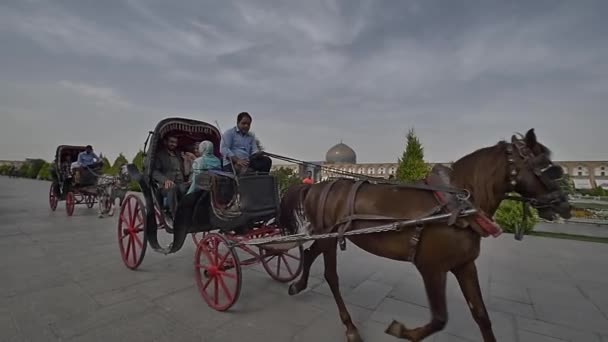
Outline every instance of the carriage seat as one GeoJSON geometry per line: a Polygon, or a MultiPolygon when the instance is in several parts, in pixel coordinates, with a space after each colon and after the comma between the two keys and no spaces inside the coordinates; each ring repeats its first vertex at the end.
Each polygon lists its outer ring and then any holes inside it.
{"type": "Polygon", "coordinates": [[[255,221],[269,219],[276,215],[278,204],[278,194],[275,177],[268,175],[244,175],[236,177],[233,174],[220,171],[214,171],[211,177],[211,202],[212,208],[216,216],[228,219],[239,217],[246,220],[255,221]]]}
{"type": "Polygon", "coordinates": [[[261,219],[271,217],[276,215],[279,204],[279,198],[277,182],[274,176],[266,174],[256,174],[252,175],[246,175],[239,177],[239,183],[238,190],[241,210],[252,217],[256,217],[261,219]]]}

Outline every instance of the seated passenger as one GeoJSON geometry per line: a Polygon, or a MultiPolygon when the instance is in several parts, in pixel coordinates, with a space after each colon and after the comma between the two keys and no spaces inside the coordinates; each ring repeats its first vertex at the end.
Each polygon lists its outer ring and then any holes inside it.
{"type": "Polygon", "coordinates": [[[252,120],[251,116],[247,112],[243,112],[237,115],[237,125],[224,133],[222,138],[220,151],[224,159],[223,164],[225,171],[232,172],[236,171],[235,174],[242,174],[249,171],[255,171],[269,173],[271,168],[272,162],[270,158],[264,155],[259,151],[256,140],[254,135],[249,132],[252,120]]]}
{"type": "Polygon", "coordinates": [[[164,140],[164,146],[158,152],[155,158],[152,175],[153,179],[157,181],[160,185],[162,194],[166,202],[162,206],[168,210],[173,218],[177,205],[185,193],[188,185],[184,173],[184,164],[181,153],[177,150],[178,142],[177,137],[169,135],[164,140]]]}
{"type": "Polygon", "coordinates": [[[87,145],[84,151],[78,154],[77,162],[80,166],[84,166],[90,168],[97,168],[103,166],[103,161],[95,154],[91,145],[87,145]]]}
{"type": "Polygon", "coordinates": [[[214,144],[210,141],[206,140],[201,142],[198,148],[198,153],[199,157],[193,161],[192,166],[191,182],[190,187],[187,193],[188,194],[192,193],[196,188],[196,184],[195,181],[197,176],[203,172],[209,170],[222,170],[222,165],[220,159],[214,155],[214,144]]]}

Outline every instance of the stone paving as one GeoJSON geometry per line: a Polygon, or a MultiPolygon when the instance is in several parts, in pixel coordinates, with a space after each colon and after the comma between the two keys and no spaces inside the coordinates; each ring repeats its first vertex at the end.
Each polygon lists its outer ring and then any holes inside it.
{"type": "MultiPolygon", "coordinates": [[[[220,313],[208,308],[196,290],[192,268],[194,247],[190,239],[181,251],[167,257],[149,251],[139,271],[130,271],[122,265],[116,240],[116,218],[98,219],[95,210],[77,206],[73,217],[66,217],[64,202],[60,203],[56,212],[49,211],[47,198],[49,182],[0,178],[0,341],[250,341],[344,341],[344,330],[329,290],[322,279],[321,258],[314,266],[310,290],[294,297],[287,296],[287,285],[274,282],[260,267],[245,269],[243,277],[243,288],[239,302],[230,312],[220,313]]],[[[485,238],[478,264],[482,288],[498,340],[523,342],[576,341],[608,342],[608,274],[606,270],[608,245],[528,236],[518,243],[508,234],[497,239],[485,238]]],[[[364,252],[349,244],[347,251],[339,253],[339,270],[341,286],[349,309],[367,342],[398,341],[382,332],[395,318],[410,327],[426,323],[429,313],[421,279],[411,265],[382,259],[364,252]]],[[[454,278],[450,276],[448,286],[449,322],[445,330],[427,341],[481,341],[479,331],[470,314],[454,278]]]]}

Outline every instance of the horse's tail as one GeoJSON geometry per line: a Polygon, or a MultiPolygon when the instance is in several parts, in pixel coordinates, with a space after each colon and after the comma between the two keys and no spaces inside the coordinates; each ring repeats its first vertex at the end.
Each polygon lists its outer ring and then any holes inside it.
{"type": "Polygon", "coordinates": [[[299,227],[298,217],[302,217],[304,214],[303,205],[307,194],[311,186],[310,184],[297,184],[289,187],[284,194],[281,199],[279,211],[277,218],[277,223],[284,233],[289,234],[294,234],[298,233],[299,227]]]}

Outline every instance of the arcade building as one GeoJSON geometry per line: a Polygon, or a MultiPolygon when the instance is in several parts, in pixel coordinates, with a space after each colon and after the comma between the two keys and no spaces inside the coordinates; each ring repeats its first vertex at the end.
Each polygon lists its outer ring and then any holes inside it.
{"type": "MultiPolygon", "coordinates": [[[[388,179],[395,176],[398,164],[394,163],[357,163],[357,157],[355,151],[350,147],[342,142],[340,142],[329,149],[326,153],[324,161],[309,161],[307,165],[299,166],[295,164],[277,164],[273,165],[273,169],[284,168],[289,168],[300,174],[303,178],[309,170],[316,182],[339,176],[336,172],[321,170],[320,165],[340,171],[388,179]]],[[[554,161],[554,163],[561,166],[566,174],[570,175],[576,189],[592,189],[597,187],[601,187],[608,190],[608,161],[554,161]]],[[[449,167],[452,163],[440,163],[449,167]]],[[[428,163],[432,167],[437,163],[428,163]]]]}

